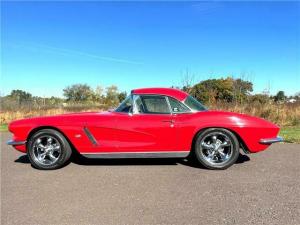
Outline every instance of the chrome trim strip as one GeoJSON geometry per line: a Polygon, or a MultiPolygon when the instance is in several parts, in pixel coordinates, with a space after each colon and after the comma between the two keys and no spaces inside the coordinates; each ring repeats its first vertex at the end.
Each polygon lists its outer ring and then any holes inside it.
{"type": "Polygon", "coordinates": [[[84,127],[83,129],[85,133],[93,145],[97,146],[98,144],[98,143],[90,131],[87,127],[84,127]]]}
{"type": "Polygon", "coordinates": [[[26,144],[27,141],[19,141],[9,140],[8,142],[7,140],[7,145],[17,146],[18,145],[22,145],[26,144]]]}
{"type": "Polygon", "coordinates": [[[284,140],[282,137],[278,136],[275,138],[269,138],[261,139],[259,142],[259,143],[264,144],[270,144],[278,142],[283,142],[284,140]]]}
{"type": "Polygon", "coordinates": [[[188,156],[190,152],[188,151],[181,151],[175,152],[177,151],[173,152],[117,152],[107,153],[109,152],[101,153],[82,153],[83,156],[89,158],[98,158],[102,159],[117,158],[184,158],[188,156]]]}

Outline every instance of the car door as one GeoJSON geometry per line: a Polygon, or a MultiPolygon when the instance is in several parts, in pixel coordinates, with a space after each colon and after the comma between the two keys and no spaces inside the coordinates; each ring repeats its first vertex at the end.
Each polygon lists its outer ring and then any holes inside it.
{"type": "Polygon", "coordinates": [[[129,95],[115,111],[99,113],[92,116],[94,117],[87,117],[85,123],[84,130],[85,136],[87,136],[89,140],[89,147],[86,151],[92,153],[113,153],[117,151],[117,141],[116,137],[118,133],[118,130],[116,126],[118,116],[123,115],[128,115],[129,111],[132,107],[132,99],[129,95]]]}
{"type": "Polygon", "coordinates": [[[177,144],[176,129],[174,126],[173,116],[170,109],[167,97],[159,95],[133,95],[133,108],[131,113],[120,113],[116,118],[116,124],[117,130],[116,134],[117,146],[117,151],[122,152],[151,152],[174,151],[178,151],[177,144]]]}
{"type": "Polygon", "coordinates": [[[190,108],[181,102],[171,97],[168,97],[168,98],[173,116],[173,123],[176,130],[177,144],[177,148],[182,150],[183,151],[188,150],[186,151],[190,151],[194,134],[195,130],[195,121],[193,120],[194,116],[194,114],[190,108]]]}

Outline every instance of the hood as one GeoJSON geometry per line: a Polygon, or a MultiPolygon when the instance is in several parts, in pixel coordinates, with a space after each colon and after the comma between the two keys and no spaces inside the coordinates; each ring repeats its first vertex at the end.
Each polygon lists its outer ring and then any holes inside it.
{"type": "Polygon", "coordinates": [[[73,124],[77,122],[78,121],[84,121],[96,115],[100,115],[104,117],[110,116],[113,112],[81,112],[77,113],[70,113],[47,116],[34,117],[21,119],[12,121],[13,122],[9,123],[8,129],[11,131],[13,128],[21,126],[33,126],[37,124],[40,125],[54,125],[61,124],[59,125],[69,124],[73,124]]]}

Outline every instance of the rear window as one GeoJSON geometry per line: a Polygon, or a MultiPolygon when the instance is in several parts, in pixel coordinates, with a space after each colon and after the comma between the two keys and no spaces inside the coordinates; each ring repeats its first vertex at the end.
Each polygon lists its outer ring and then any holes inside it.
{"type": "Polygon", "coordinates": [[[199,102],[194,98],[192,96],[188,96],[185,100],[184,103],[191,109],[195,111],[206,111],[207,109],[206,107],[199,102]]]}
{"type": "Polygon", "coordinates": [[[169,98],[169,102],[173,113],[181,113],[190,112],[191,110],[186,106],[182,103],[175,99],[171,97],[167,97],[169,98]]]}

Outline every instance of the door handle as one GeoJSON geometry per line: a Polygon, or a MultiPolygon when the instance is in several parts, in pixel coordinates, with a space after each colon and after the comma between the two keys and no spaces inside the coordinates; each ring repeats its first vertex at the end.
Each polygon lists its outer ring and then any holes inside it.
{"type": "Polygon", "coordinates": [[[165,122],[174,123],[174,120],[162,120],[162,122],[165,122]]]}
{"type": "Polygon", "coordinates": [[[162,122],[166,122],[170,123],[170,127],[172,127],[173,129],[174,125],[174,120],[162,120],[162,122]]]}

